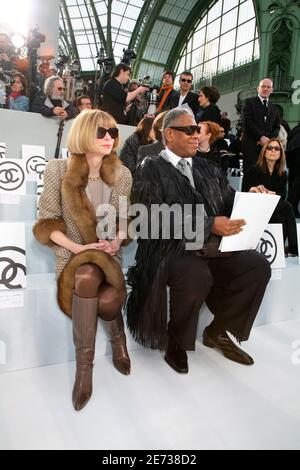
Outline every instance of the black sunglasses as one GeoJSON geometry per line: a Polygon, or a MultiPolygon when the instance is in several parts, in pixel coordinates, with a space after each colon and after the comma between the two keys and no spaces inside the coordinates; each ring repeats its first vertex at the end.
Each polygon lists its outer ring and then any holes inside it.
{"type": "Polygon", "coordinates": [[[196,131],[197,134],[201,133],[200,132],[200,128],[197,126],[199,125],[192,125],[188,126],[171,126],[168,128],[173,129],[182,132],[189,136],[194,135],[196,131]]]}
{"type": "Polygon", "coordinates": [[[60,91],[65,91],[65,88],[63,87],[57,87],[57,90],[60,91]]]}
{"type": "Polygon", "coordinates": [[[98,139],[103,139],[105,136],[107,132],[113,140],[114,139],[118,138],[119,132],[118,128],[114,127],[110,128],[98,127],[97,136],[98,139]]]}
{"type": "Polygon", "coordinates": [[[192,83],[192,79],[188,79],[182,78],[179,80],[182,82],[192,83]]]}
{"type": "Polygon", "coordinates": [[[277,151],[281,151],[281,150],[280,146],[275,146],[269,145],[265,148],[270,151],[274,150],[277,151]]]}

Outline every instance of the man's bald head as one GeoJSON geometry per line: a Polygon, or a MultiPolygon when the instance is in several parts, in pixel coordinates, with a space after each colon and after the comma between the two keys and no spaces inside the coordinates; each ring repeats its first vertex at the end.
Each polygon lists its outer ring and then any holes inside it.
{"type": "Polygon", "coordinates": [[[268,99],[271,94],[273,91],[273,82],[272,80],[268,78],[265,78],[261,80],[257,89],[258,93],[262,99],[268,99]]]}

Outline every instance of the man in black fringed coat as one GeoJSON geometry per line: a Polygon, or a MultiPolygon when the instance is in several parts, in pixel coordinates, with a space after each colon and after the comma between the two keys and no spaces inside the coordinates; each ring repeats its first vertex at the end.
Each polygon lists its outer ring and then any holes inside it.
{"type": "MultiPolygon", "coordinates": [[[[166,350],[165,361],[179,373],[188,373],[187,351],[195,349],[195,344],[199,310],[205,301],[214,316],[212,323],[204,330],[203,342],[206,346],[220,350],[229,359],[247,365],[253,364],[253,359],[229,339],[226,330],[233,334],[239,342],[247,340],[261,303],[270,275],[269,264],[264,257],[255,251],[242,251],[224,255],[217,250],[221,237],[239,233],[246,221],[229,219],[233,204],[234,192],[218,167],[211,162],[195,156],[198,145],[198,129],[193,115],[186,109],[176,108],[168,112],[164,120],[163,131],[166,148],[158,155],[147,157],[137,169],[133,185],[132,202],[143,204],[149,209],[152,204],[184,205],[191,204],[193,208],[200,204],[204,204],[204,244],[202,248],[187,251],[185,238],[157,239],[139,238],[135,265],[128,270],[128,281],[132,289],[127,302],[127,319],[129,328],[135,339],[144,346],[166,350]],[[167,285],[170,289],[169,320],[167,314],[167,285]]],[[[195,227],[195,212],[192,217],[195,227]]]]}

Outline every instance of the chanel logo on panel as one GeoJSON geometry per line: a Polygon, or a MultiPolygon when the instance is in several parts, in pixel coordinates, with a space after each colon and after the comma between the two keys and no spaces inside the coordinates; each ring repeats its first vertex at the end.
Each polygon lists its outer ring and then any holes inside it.
{"type": "Polygon", "coordinates": [[[1,143],[0,144],[0,159],[4,159],[6,154],[6,148],[5,144],[1,143]]]}
{"type": "Polygon", "coordinates": [[[40,156],[32,156],[27,160],[26,167],[26,172],[29,174],[36,173],[38,176],[39,180],[42,180],[46,164],[45,158],[40,156]]]}
{"type": "Polygon", "coordinates": [[[25,250],[21,248],[14,246],[5,246],[0,248],[0,288],[13,289],[19,289],[23,287],[22,282],[22,278],[26,277],[25,256],[25,250]]]}
{"type": "Polygon", "coordinates": [[[278,250],[276,241],[273,235],[267,230],[266,229],[260,241],[258,247],[258,252],[262,254],[266,257],[270,264],[271,264],[275,261],[277,254],[278,250]]]}
{"type": "Polygon", "coordinates": [[[0,162],[0,189],[7,191],[15,191],[22,186],[25,180],[25,176],[24,171],[22,167],[19,163],[9,160],[1,159],[0,162]]]}

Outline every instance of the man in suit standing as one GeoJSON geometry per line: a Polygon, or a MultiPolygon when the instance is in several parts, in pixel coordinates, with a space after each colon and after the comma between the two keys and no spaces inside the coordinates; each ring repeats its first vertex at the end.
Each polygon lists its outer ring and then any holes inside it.
{"type": "Polygon", "coordinates": [[[267,78],[261,80],[257,89],[259,95],[246,100],[242,110],[242,118],[244,134],[242,142],[242,152],[244,156],[244,174],[248,171],[250,167],[256,164],[260,150],[265,143],[271,138],[277,138],[280,128],[280,117],[277,108],[270,102],[269,98],[273,90],[273,83],[271,79],[267,78]]]}
{"type": "Polygon", "coordinates": [[[180,93],[174,96],[172,102],[172,108],[182,105],[186,104],[190,107],[194,114],[195,117],[199,109],[198,96],[197,94],[191,91],[193,80],[193,74],[187,71],[181,73],[179,81],[180,83],[180,93]]]}

